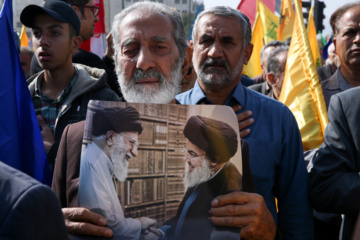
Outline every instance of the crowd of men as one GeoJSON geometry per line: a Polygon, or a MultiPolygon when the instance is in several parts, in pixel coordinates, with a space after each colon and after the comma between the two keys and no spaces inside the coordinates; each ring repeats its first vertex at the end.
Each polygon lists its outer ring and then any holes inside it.
{"type": "MultiPolygon", "coordinates": [[[[180,14],[175,10],[163,4],[152,2],[139,2],[125,9],[114,17],[106,54],[102,59],[93,54],[80,49],[81,42],[89,39],[93,34],[98,11],[93,0],[47,0],[42,6],[29,5],[21,12],[20,21],[33,31],[34,56],[30,55],[28,50],[22,49],[23,58],[32,58],[30,75],[28,66],[24,68],[48,158],[49,166],[53,174],[52,190],[32,180],[27,176],[0,163],[1,207],[6,210],[0,212],[0,238],[23,239],[64,239],[67,235],[76,238],[94,237],[124,239],[196,239],[205,238],[224,239],[220,229],[232,229],[226,239],[346,239],[351,239],[360,208],[360,129],[357,122],[360,116],[360,18],[360,2],[344,5],[333,13],[330,21],[334,36],[333,41],[337,60],[317,71],[332,76],[321,81],[330,124],[326,128],[324,142],[320,148],[313,150],[309,162],[305,162],[299,127],[291,111],[278,100],[282,86],[289,46],[279,41],[267,43],[261,52],[262,74],[251,81],[258,84],[248,87],[243,84],[242,68],[248,63],[253,50],[250,20],[237,9],[220,6],[205,10],[196,17],[190,43],[186,41],[184,26],[180,14]],[[81,154],[87,105],[90,100],[124,101],[129,102],[175,104],[213,104],[231,106],[237,117],[241,138],[243,175],[236,175],[237,182],[242,182],[242,191],[226,189],[208,201],[207,209],[196,209],[209,214],[199,226],[190,224],[190,215],[182,216],[188,200],[204,182],[222,181],[220,172],[233,171],[227,160],[238,150],[232,148],[235,141],[232,128],[221,122],[198,116],[190,118],[183,132],[188,141],[185,154],[189,172],[186,184],[188,188],[177,216],[159,227],[149,218],[130,219],[124,217],[120,202],[112,203],[111,217],[103,211],[95,211],[79,206],[79,202],[90,203],[92,198],[79,190],[90,186],[94,180],[90,167],[104,172],[118,170],[114,177],[121,181],[126,179],[127,167],[125,163],[137,154],[138,135],[143,131],[135,109],[111,109],[107,112],[97,113],[94,119],[109,115],[108,119],[129,119],[125,124],[120,125],[113,121],[97,130],[96,137],[85,153],[81,154]],[[225,156],[216,150],[217,144],[206,146],[198,142],[204,132],[215,132],[225,128],[228,134],[219,137],[219,142],[227,142],[232,152],[225,156]],[[189,176],[200,169],[211,170],[205,179],[194,180],[189,176]],[[116,157],[118,142],[125,142],[128,148],[116,157]],[[80,170],[82,175],[89,175],[88,180],[79,180],[80,170]],[[197,165],[190,159],[194,156],[201,159],[197,165]],[[80,160],[89,162],[87,167],[80,167],[80,160]],[[123,225],[114,223],[118,216],[123,225]],[[180,233],[181,228],[189,230],[180,233]]],[[[114,194],[111,177],[102,183],[102,199],[114,194]]]]}

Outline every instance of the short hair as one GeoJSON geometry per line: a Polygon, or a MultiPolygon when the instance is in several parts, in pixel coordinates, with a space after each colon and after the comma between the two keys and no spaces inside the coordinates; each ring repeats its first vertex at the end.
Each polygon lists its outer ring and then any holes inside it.
{"type": "Polygon", "coordinates": [[[276,76],[280,71],[281,67],[279,59],[279,54],[284,52],[288,52],[289,48],[288,46],[282,46],[278,47],[270,52],[268,60],[267,70],[269,73],[271,72],[275,74],[276,76]]]}
{"type": "Polygon", "coordinates": [[[261,60],[261,64],[263,64],[264,60],[264,52],[267,48],[272,47],[276,47],[285,46],[287,45],[283,42],[278,40],[273,40],[275,41],[271,41],[265,45],[264,46],[261,50],[260,54],[261,60]]]}
{"type": "MultiPolygon", "coordinates": [[[[177,11],[170,7],[166,5],[160,3],[152,2],[139,2],[126,8],[114,17],[113,25],[111,30],[114,44],[115,59],[121,48],[120,44],[121,38],[120,40],[119,28],[124,18],[129,14],[134,11],[155,12],[169,17],[174,27],[173,36],[178,49],[180,55],[180,59],[183,60],[185,55],[185,49],[187,46],[187,42],[185,34],[185,31],[181,16],[177,11]]],[[[159,26],[160,29],[163,26],[159,26]]]]}
{"type": "Polygon", "coordinates": [[[337,36],[338,32],[339,34],[340,25],[339,27],[341,17],[349,10],[355,7],[360,7],[360,2],[355,2],[353,3],[345,4],[345,5],[337,9],[331,16],[330,20],[330,24],[332,28],[334,36],[337,36]]]}
{"type": "Polygon", "coordinates": [[[90,0],[60,0],[67,3],[71,5],[72,6],[78,6],[80,10],[82,15],[84,15],[84,8],[83,8],[79,6],[83,6],[87,4],[90,0]]]}
{"type": "Polygon", "coordinates": [[[237,9],[232,8],[227,6],[217,6],[211,8],[207,10],[202,11],[197,17],[194,24],[192,32],[192,40],[195,41],[197,34],[196,35],[197,27],[198,23],[201,18],[202,17],[207,14],[211,14],[224,17],[238,19],[241,24],[243,29],[242,34],[243,40],[243,50],[251,41],[251,25],[249,20],[247,16],[237,9]]]}

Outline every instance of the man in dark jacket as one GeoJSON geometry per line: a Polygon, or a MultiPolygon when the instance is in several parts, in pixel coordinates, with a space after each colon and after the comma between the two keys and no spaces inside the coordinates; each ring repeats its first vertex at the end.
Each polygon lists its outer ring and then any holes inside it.
{"type": "Polygon", "coordinates": [[[360,117],[360,88],[357,87],[335,95],[331,98],[328,115],[329,119],[329,123],[325,131],[324,141],[323,145],[319,148],[317,156],[313,159],[313,167],[311,171],[311,197],[313,202],[314,208],[320,211],[344,214],[346,215],[342,222],[342,231],[341,235],[343,240],[347,240],[351,238],[360,208],[360,180],[359,176],[360,168],[360,130],[358,121],[360,117]]]}
{"type": "MultiPolygon", "coordinates": [[[[95,54],[84,50],[80,48],[75,52],[73,53],[73,57],[72,59],[73,63],[78,63],[83,64],[87,66],[106,70],[107,76],[107,82],[112,90],[117,93],[118,97],[122,97],[119,85],[117,81],[117,77],[114,71],[113,52],[112,46],[109,42],[111,38],[111,34],[106,38],[107,40],[107,47],[106,52],[103,58],[101,59],[95,54]]],[[[82,41],[87,41],[94,35],[95,23],[99,21],[98,14],[99,8],[94,5],[94,0],[60,0],[69,4],[70,4],[77,14],[79,18],[81,23],[79,36],[81,37],[82,41]]],[[[36,57],[34,56],[31,63],[31,76],[43,70],[38,61],[36,57]]]]}
{"type": "Polygon", "coordinates": [[[29,5],[22,12],[20,18],[22,23],[26,26],[32,28],[33,34],[33,43],[36,57],[41,65],[45,70],[31,77],[28,81],[29,88],[37,115],[50,168],[53,170],[58,146],[63,131],[67,124],[84,120],[86,116],[87,104],[90,99],[105,100],[120,100],[118,96],[106,85],[107,77],[104,70],[92,69],[85,66],[77,65],[72,65],[72,54],[77,51],[81,43],[81,38],[79,37],[80,27],[80,21],[75,11],[66,3],[59,1],[47,0],[43,7],[36,5],[29,5]]]}

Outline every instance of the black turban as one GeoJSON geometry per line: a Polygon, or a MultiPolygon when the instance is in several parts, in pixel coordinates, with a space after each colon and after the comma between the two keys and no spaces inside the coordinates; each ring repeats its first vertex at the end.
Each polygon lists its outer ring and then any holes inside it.
{"type": "Polygon", "coordinates": [[[184,134],[187,139],[192,143],[204,151],[205,151],[207,156],[213,161],[215,161],[215,157],[219,157],[219,162],[227,162],[230,158],[234,156],[237,151],[238,146],[238,142],[237,135],[235,131],[231,126],[224,122],[208,118],[201,116],[193,116],[189,118],[189,119],[184,129],[184,134]]]}
{"type": "Polygon", "coordinates": [[[124,108],[109,108],[99,109],[94,113],[92,122],[93,126],[93,136],[98,136],[106,134],[107,132],[111,130],[117,133],[126,132],[138,132],[140,135],[143,129],[141,124],[139,112],[135,108],[131,107],[124,108]]]}

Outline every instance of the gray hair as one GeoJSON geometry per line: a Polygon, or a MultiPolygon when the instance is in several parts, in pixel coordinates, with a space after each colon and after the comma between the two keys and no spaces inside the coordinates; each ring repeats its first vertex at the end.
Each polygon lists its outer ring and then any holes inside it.
{"type": "Polygon", "coordinates": [[[241,23],[243,30],[242,34],[243,42],[243,50],[251,41],[251,25],[249,20],[247,16],[240,11],[236,9],[226,6],[217,6],[211,8],[207,10],[202,11],[197,17],[194,24],[192,34],[192,40],[195,41],[196,37],[197,26],[199,21],[204,15],[209,14],[230,18],[236,18],[241,23]]]}
{"type": "Polygon", "coordinates": [[[145,1],[146,2],[139,2],[126,8],[114,17],[113,25],[111,30],[113,39],[114,47],[115,54],[114,55],[115,59],[121,48],[120,44],[121,38],[120,40],[119,28],[124,18],[130,13],[134,11],[151,12],[155,12],[169,17],[173,23],[174,29],[173,36],[180,54],[180,59],[183,60],[185,53],[185,49],[187,45],[187,39],[186,41],[185,31],[181,16],[177,11],[170,7],[160,3],[153,2],[149,2],[145,1]]]}
{"type": "Polygon", "coordinates": [[[288,46],[281,46],[279,47],[278,47],[272,51],[271,51],[269,55],[267,68],[268,72],[269,73],[273,73],[276,75],[280,72],[281,68],[280,62],[278,56],[279,54],[284,52],[288,52],[289,48],[288,46]]]}
{"type": "Polygon", "coordinates": [[[356,2],[352,3],[346,4],[336,10],[331,16],[330,20],[330,24],[332,28],[335,37],[339,33],[340,27],[340,20],[343,15],[349,10],[355,7],[360,7],[360,2],[356,2]]]}
{"type": "Polygon", "coordinates": [[[284,42],[277,40],[273,40],[275,41],[271,41],[264,46],[261,50],[260,54],[261,60],[261,64],[265,63],[264,62],[264,52],[267,48],[271,47],[275,47],[276,48],[282,46],[287,46],[284,42]]]}

